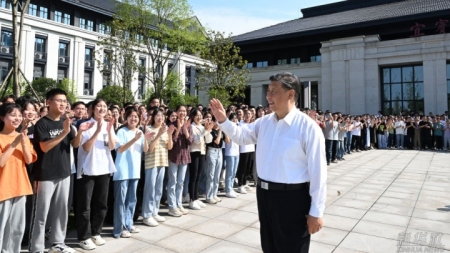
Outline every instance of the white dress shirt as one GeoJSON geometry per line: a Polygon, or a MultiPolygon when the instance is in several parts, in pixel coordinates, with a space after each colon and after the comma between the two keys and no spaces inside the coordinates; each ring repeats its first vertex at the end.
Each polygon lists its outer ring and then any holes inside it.
{"type": "Polygon", "coordinates": [[[290,184],[294,184],[310,182],[310,193],[312,200],[309,215],[316,217],[322,217],[325,208],[326,192],[327,168],[325,154],[325,140],[321,130],[317,123],[307,115],[293,108],[283,119],[277,120],[275,113],[270,114],[258,119],[253,123],[237,126],[228,120],[220,124],[221,129],[235,142],[240,145],[257,144],[256,151],[256,161],[257,173],[260,178],[270,182],[290,184]]]}

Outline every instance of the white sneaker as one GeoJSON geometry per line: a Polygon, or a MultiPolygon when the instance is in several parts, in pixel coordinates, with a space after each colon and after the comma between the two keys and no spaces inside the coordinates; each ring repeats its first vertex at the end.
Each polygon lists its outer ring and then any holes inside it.
{"type": "Polygon", "coordinates": [[[252,189],[249,185],[245,185],[244,187],[246,191],[251,191],[252,189]]]}
{"type": "Polygon", "coordinates": [[[121,238],[130,238],[132,236],[130,232],[126,230],[123,230],[120,235],[121,238]]]}
{"type": "Polygon", "coordinates": [[[176,208],[172,209],[169,209],[168,215],[176,217],[178,217],[182,216],[182,212],[181,214],[180,211],[176,208]]]}
{"type": "Polygon", "coordinates": [[[97,236],[91,236],[91,240],[96,244],[94,245],[100,246],[105,244],[107,242],[99,235],[95,235],[97,236]]]}
{"type": "Polygon", "coordinates": [[[190,201],[189,206],[190,209],[197,210],[201,210],[201,208],[196,201],[190,201]]]}
{"type": "Polygon", "coordinates": [[[235,189],[230,190],[237,196],[241,195],[235,191],[233,190],[235,189]]]}
{"type": "Polygon", "coordinates": [[[204,202],[211,204],[215,204],[218,202],[214,199],[206,199],[206,201],[204,202]]]}
{"type": "Polygon", "coordinates": [[[64,244],[58,244],[51,247],[50,248],[48,252],[51,253],[73,253],[77,252],[73,249],[64,244]]]}
{"type": "Polygon", "coordinates": [[[186,195],[182,197],[182,203],[189,203],[190,202],[190,198],[189,194],[186,194],[186,195]]]}
{"type": "Polygon", "coordinates": [[[182,215],[186,215],[189,211],[184,208],[183,206],[179,206],[178,208],[179,212],[181,212],[182,215]]]}
{"type": "Polygon", "coordinates": [[[206,204],[205,204],[200,200],[195,200],[196,203],[202,208],[206,208],[207,207],[206,204]]]}
{"type": "Polygon", "coordinates": [[[236,198],[237,196],[235,192],[231,191],[231,192],[226,193],[226,197],[232,198],[236,198]]]}
{"type": "Polygon", "coordinates": [[[237,188],[237,192],[243,194],[247,194],[247,191],[246,191],[244,186],[241,186],[237,188]]]}
{"type": "Polygon", "coordinates": [[[154,220],[156,220],[158,222],[164,222],[166,220],[165,217],[160,216],[160,215],[157,214],[153,216],[154,220]]]}
{"type": "Polygon", "coordinates": [[[155,227],[159,225],[158,221],[155,220],[154,217],[149,217],[151,218],[144,218],[143,221],[144,224],[151,227],[155,227]]]}
{"type": "Polygon", "coordinates": [[[139,233],[140,231],[140,229],[139,228],[135,226],[131,226],[130,231],[132,233],[139,233]]]}
{"type": "Polygon", "coordinates": [[[79,242],[79,246],[85,250],[91,250],[96,249],[96,245],[94,243],[91,239],[86,239],[88,240],[81,241],[79,242]]]}
{"type": "Polygon", "coordinates": [[[222,200],[222,199],[216,196],[213,197],[216,202],[221,202],[222,200]]]}

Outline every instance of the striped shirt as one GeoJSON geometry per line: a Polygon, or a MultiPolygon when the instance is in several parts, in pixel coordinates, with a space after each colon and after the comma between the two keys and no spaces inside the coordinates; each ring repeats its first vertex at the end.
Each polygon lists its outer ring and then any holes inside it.
{"type": "MultiPolygon", "coordinates": [[[[169,140],[168,139],[168,135],[166,131],[165,133],[161,135],[157,141],[157,142],[153,151],[148,150],[145,154],[145,169],[152,169],[158,167],[167,167],[168,165],[168,152],[167,145],[169,140]]],[[[155,128],[152,126],[149,128],[147,128],[147,132],[155,132],[156,135],[148,142],[149,147],[154,140],[159,131],[159,128],[155,128]]]]}

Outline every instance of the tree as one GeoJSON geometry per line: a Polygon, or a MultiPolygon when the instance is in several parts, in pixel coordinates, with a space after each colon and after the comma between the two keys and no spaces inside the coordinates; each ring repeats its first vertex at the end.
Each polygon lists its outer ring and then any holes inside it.
{"type": "Polygon", "coordinates": [[[59,88],[63,90],[67,93],[67,99],[72,103],[77,100],[77,92],[73,81],[68,79],[64,79],[60,82],[50,78],[41,77],[33,81],[31,85],[26,85],[23,95],[27,95],[32,97],[36,97],[37,100],[42,101],[46,99],[46,94],[50,89],[59,88]],[[34,91],[31,89],[34,88],[34,91]]]}
{"type": "Polygon", "coordinates": [[[179,105],[194,105],[198,104],[198,97],[191,96],[188,94],[184,94],[182,87],[183,84],[177,74],[169,72],[166,78],[166,86],[162,93],[162,97],[164,97],[168,107],[174,109],[179,105]]]}
{"type": "Polygon", "coordinates": [[[96,98],[100,98],[105,99],[107,103],[112,104],[117,104],[122,105],[127,102],[129,102],[133,103],[134,101],[134,97],[132,92],[130,89],[126,89],[120,86],[116,85],[110,85],[112,86],[107,86],[98,92],[96,98]]]}
{"type": "Polygon", "coordinates": [[[247,62],[239,55],[240,51],[239,47],[235,46],[232,40],[231,36],[225,37],[224,33],[213,31],[208,31],[208,44],[201,53],[201,57],[208,62],[206,62],[197,66],[200,71],[199,76],[199,81],[200,89],[206,90],[210,98],[217,98],[226,106],[233,102],[237,102],[241,98],[245,98],[245,92],[246,84],[252,80],[248,69],[245,69],[247,62]]]}
{"type": "Polygon", "coordinates": [[[102,39],[102,43],[105,47],[109,47],[114,53],[111,59],[117,61],[116,65],[125,66],[119,59],[129,56],[129,65],[132,66],[131,71],[131,75],[137,71],[145,76],[147,82],[154,86],[153,95],[161,99],[168,80],[167,77],[169,72],[180,72],[175,70],[178,62],[184,53],[191,53],[199,51],[205,40],[205,36],[187,1],[188,0],[124,0],[118,3],[117,12],[111,24],[112,33],[108,36],[102,39]],[[149,56],[149,68],[139,65],[136,60],[137,53],[149,56]],[[166,67],[168,72],[163,71],[166,67]]]}

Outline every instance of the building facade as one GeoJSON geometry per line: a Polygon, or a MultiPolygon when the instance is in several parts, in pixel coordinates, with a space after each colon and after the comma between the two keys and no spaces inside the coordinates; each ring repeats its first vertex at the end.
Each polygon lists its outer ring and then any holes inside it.
{"type": "Polygon", "coordinates": [[[299,107],[343,112],[353,114],[371,113],[375,114],[381,110],[385,114],[399,114],[403,111],[424,114],[430,112],[441,114],[450,110],[450,2],[443,0],[349,0],[336,3],[304,9],[302,18],[233,37],[236,45],[240,47],[243,57],[249,62],[248,67],[253,77],[250,85],[251,92],[249,103],[267,105],[265,94],[269,83],[268,78],[275,73],[287,71],[297,75],[302,83],[302,92],[299,99],[299,107]]]}
{"type": "MultiPolygon", "coordinates": [[[[112,29],[106,24],[113,18],[115,2],[111,0],[32,0],[26,11],[22,36],[21,61],[20,66],[29,82],[43,76],[57,80],[67,78],[74,81],[79,99],[85,101],[93,100],[98,92],[104,87],[115,83],[115,76],[106,64],[107,58],[103,57],[97,42],[103,36],[108,36],[112,29]],[[102,59],[105,66],[101,72],[97,65],[97,60],[102,59]],[[94,58],[94,52],[98,57],[94,58]]],[[[13,53],[13,43],[11,6],[9,0],[0,0],[0,27],[1,31],[0,46],[0,83],[4,80],[12,65],[13,53]]],[[[202,60],[194,56],[183,54],[167,64],[173,64],[173,70],[179,73],[181,79],[185,85],[185,91],[195,95],[195,65],[202,60]]],[[[137,100],[142,99],[145,92],[150,84],[145,76],[135,72],[131,82],[131,89],[137,100]]],[[[148,55],[141,54],[136,56],[140,65],[149,68],[151,63],[148,55]]],[[[163,73],[167,73],[169,66],[163,66],[163,73]]]]}

